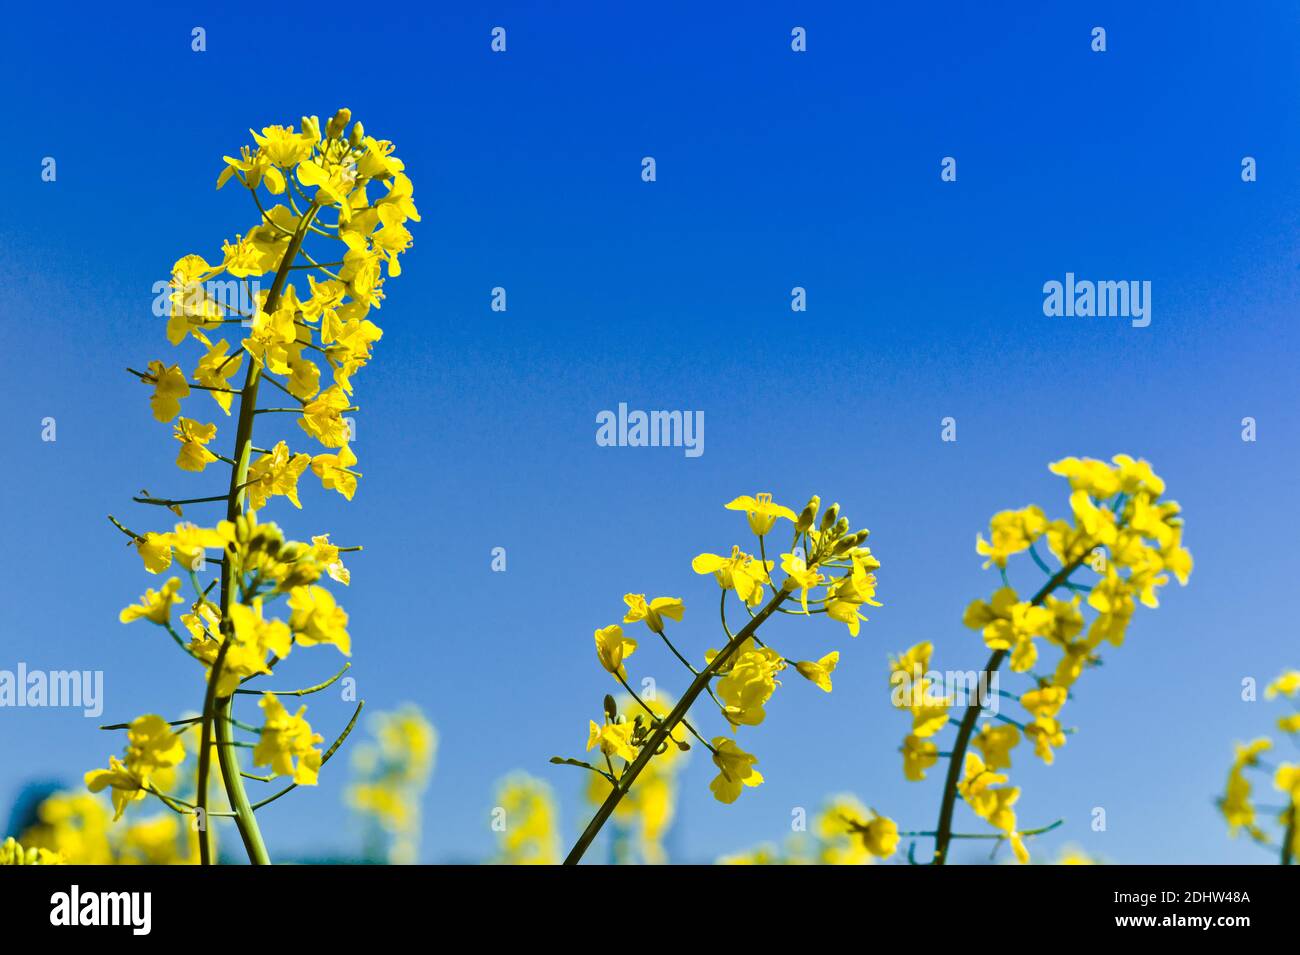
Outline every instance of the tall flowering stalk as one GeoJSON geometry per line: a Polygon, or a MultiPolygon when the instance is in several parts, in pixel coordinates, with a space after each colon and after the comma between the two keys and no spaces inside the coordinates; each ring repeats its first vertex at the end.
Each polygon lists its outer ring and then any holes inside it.
{"type": "Polygon", "coordinates": [[[894,704],[909,713],[913,725],[902,746],[904,777],[919,782],[942,757],[948,759],[937,825],[930,831],[898,833],[901,838],[934,838],[933,864],[945,864],[953,838],[1008,840],[1021,863],[1030,859],[1023,838],[1055,828],[1059,823],[1024,831],[1019,827],[1014,806],[1021,793],[1001,771],[1012,767],[1011,752],[1023,739],[1033,744],[1035,755],[1050,765],[1067,734],[1058,716],[1083,670],[1099,662],[1102,645],[1121,646],[1138,602],[1156,608],[1158,589],[1168,583],[1170,573],[1185,585],[1192,568],[1192,556],[1182,545],[1183,524],[1178,503],[1164,499],[1165,485],[1146,462],[1117,454],[1112,464],[1092,459],[1065,458],[1049,468],[1070,481],[1073,521],[1048,519],[1037,505],[998,513],[992,518],[990,541],[978,537],[976,550],[998,569],[1002,585],[988,601],[973,601],[964,614],[964,625],[980,632],[991,655],[959,720],[948,715],[955,701],[938,689],[930,672],[932,644],[920,643],[890,661],[894,704]],[[1027,552],[1046,579],[1024,600],[1012,585],[1007,569],[1009,557],[1027,552]],[[977,721],[993,699],[992,693],[1018,702],[1026,714],[1020,721],[999,713],[976,733],[977,721]],[[993,833],[956,833],[952,827],[958,799],[992,827],[993,833]],[[994,690],[998,670],[1009,661],[1011,672],[1025,675],[1030,685],[1022,693],[994,690]],[[1051,675],[1039,673],[1039,638],[1061,652],[1051,675]],[[947,752],[940,752],[934,737],[950,725],[957,729],[947,752]],[[1056,564],[1051,566],[1038,552],[1037,542],[1044,538],[1056,564]],[[1078,583],[1073,575],[1093,571],[1093,584],[1078,583]],[[1084,607],[1096,612],[1090,624],[1085,621],[1084,607]]]}
{"type": "Polygon", "coordinates": [[[406,221],[419,219],[409,181],[391,143],[369,137],[344,108],[321,130],[317,117],[303,117],[300,127],[268,126],[236,157],[227,157],[216,187],[235,179],[247,189],[261,219],[249,232],[223,244],[220,265],[191,254],[176,261],[167,291],[167,339],[173,347],[194,340],[204,349],[192,373],[160,359],[133,374],[152,389],[151,408],[158,422],[172,422],[180,469],[197,474],[218,463],[230,469],[225,493],[182,499],[139,496],[137,502],[171,509],[178,517],[188,505],[224,504],[224,518],[205,528],[185,521],[169,532],[138,532],[109,517],[136,547],[149,573],[160,574],[176,563],[194,590],[190,600],[181,596],[182,579],[174,576],[120,614],[123,622],[145,619],[165,630],[208,674],[200,718],[169,721],[150,713],[128,724],[125,756],[85,776],[92,792],[110,788],[119,818],[128,803],[153,795],[175,811],[195,817],[203,864],[213,862],[208,816],[233,816],[251,862],[270,862],[254,812],[299,785],[310,785],[356,723],[362,704],[333,745],[323,753],[301,706],[291,714],[279,696],[303,696],[331,686],[350,665],[319,685],[296,690],[260,692],[261,728],[235,719],[235,697],[259,692],[244,685],[272,671],[293,648],[329,644],[350,656],[347,614],[317,581],[324,575],[345,586],[351,578],[339,555],[361,548],[336,546],[325,533],[305,543],[286,540],[276,524],[258,522],[258,513],[277,495],[300,507],[297,482],[309,467],[326,488],[352,500],[360,476],[351,446],[352,378],[367,363],[382,332],[366,315],[382,303],[385,277],[400,274],[398,256],[412,244],[406,221]],[[155,780],[185,757],[182,731],[195,722],[201,724],[195,801],[180,800],[156,788],[155,780]],[[254,424],[283,413],[327,450],[314,455],[291,451],[286,439],[261,448],[254,439],[254,424]],[[205,391],[236,425],[229,455],[213,451],[218,425],[181,415],[181,404],[194,390],[205,391]],[[207,811],[214,747],[230,812],[207,811]],[[291,776],[291,784],[253,803],[243,780],[269,781],[291,776]],[[257,407],[264,382],[286,395],[285,407],[257,407]],[[265,776],[244,772],[237,753],[252,748],[252,763],[271,769],[265,776]],[[190,603],[180,620],[190,639],[183,639],[170,618],[173,605],[190,603]],[[289,619],[267,618],[268,607],[283,596],[289,619]],[[239,729],[258,733],[256,744],[236,737],[239,729]],[[305,296],[291,278],[297,273],[306,276],[305,296]],[[243,385],[230,386],[243,364],[243,385]],[[321,388],[322,365],[333,381],[321,388]]]}
{"type": "MultiPolygon", "coordinates": [[[[685,607],[681,598],[626,594],[624,624],[643,622],[693,676],[688,689],[670,709],[637,695],[630,684],[624,663],[638,644],[617,623],[594,631],[597,659],[620,685],[637,708],[630,719],[607,694],[602,722],[590,721],[587,750],[598,749],[602,765],[554,756],[552,762],[582,767],[603,780],[604,800],[564,862],[578,863],[595,837],[655,761],[671,761],[671,749],[690,750],[689,735],[707,750],[719,772],[709,787],[717,800],[732,804],[745,788],[761,785],[756,757],[742,749],[734,738],[741,726],[758,726],[766,718],[764,707],[779,683],[776,677],[790,666],[825,692],[831,692],[831,675],[840,659],[836,650],[815,661],[791,661],[758,636],[759,629],[776,613],[803,616],[822,614],[847,626],[852,637],[859,633],[862,604],[878,606],[874,599],[879,563],[865,545],[868,530],[853,531],[836,503],[818,517],[820,499],[814,496],[800,514],[773,502],[770,494],[737,497],[725,507],[745,513],[757,544],[758,558],[734,545],[729,555],[701,554],[691,562],[696,574],[713,575],[721,589],[720,624],[726,641],[720,650],[708,650],[698,668],[669,640],[666,621],[682,621],[685,607]],[[705,739],[688,716],[692,706],[707,692],[732,733],[705,739]],[[781,554],[782,583],[778,587],[770,577],[776,563],[766,557],[766,539],[780,519],[792,522],[793,532],[788,552],[781,554]],[[733,595],[750,619],[733,634],[727,618],[728,595],[733,595]]],[[[645,779],[661,778],[672,770],[653,772],[645,779]]]]}
{"type": "MultiPolygon", "coordinates": [[[[1259,845],[1274,849],[1274,837],[1260,825],[1256,813],[1265,807],[1257,807],[1252,800],[1252,785],[1246,770],[1273,772],[1273,786],[1283,796],[1284,804],[1267,808],[1278,828],[1277,843],[1280,865],[1293,865],[1300,856],[1300,764],[1284,762],[1273,766],[1261,757],[1273,748],[1273,739],[1263,735],[1247,744],[1237,744],[1223,796],[1217,802],[1233,836],[1244,830],[1259,845]]],[[[1267,686],[1264,695],[1266,700],[1286,699],[1294,710],[1277,718],[1276,728],[1300,746],[1300,670],[1287,670],[1267,686]]]]}

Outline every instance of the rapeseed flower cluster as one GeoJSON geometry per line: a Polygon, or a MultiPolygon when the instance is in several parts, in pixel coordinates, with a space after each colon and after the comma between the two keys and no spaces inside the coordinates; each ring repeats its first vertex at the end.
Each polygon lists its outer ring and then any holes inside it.
{"type": "MultiPolygon", "coordinates": [[[[823,511],[816,496],[798,513],[773,501],[770,494],[740,496],[725,505],[726,509],[744,513],[755,540],[749,550],[733,544],[729,553],[701,553],[691,563],[696,574],[712,577],[720,589],[720,627],[727,640],[721,648],[707,650],[698,666],[679,650],[668,634],[669,624],[683,621],[686,607],[681,597],[627,593],[622,621],[594,630],[596,661],[627,693],[630,705],[621,707],[607,695],[601,721],[589,720],[587,750],[596,754],[596,762],[554,757],[553,762],[581,767],[596,775],[592,793],[606,793],[597,812],[565,861],[577,862],[601,828],[640,787],[663,787],[671,768],[669,752],[690,750],[690,736],[709,753],[717,772],[709,787],[718,801],[732,804],[744,790],[763,784],[758,758],[739,744],[739,729],[760,726],[766,718],[766,707],[788,668],[827,693],[840,655],[834,650],[812,661],[788,658],[758,636],[759,628],[776,613],[797,616],[822,615],[846,627],[851,637],[859,633],[863,606],[876,606],[876,570],[881,566],[865,543],[869,531],[853,531],[836,503],[823,511]],[[637,624],[644,625],[690,673],[693,681],[679,700],[670,706],[640,697],[630,685],[626,661],[638,650],[637,624]],[[706,692],[718,710],[729,732],[705,739],[689,717],[690,708],[706,692]],[[788,522],[790,545],[779,556],[780,576],[773,578],[778,561],[768,558],[767,547],[780,522],[788,522]],[[738,604],[748,620],[734,632],[728,618],[728,603],[738,604]]],[[[651,831],[662,828],[664,800],[641,798],[652,807],[651,831]]]]}
{"type": "Polygon", "coordinates": [[[1000,575],[1000,585],[989,598],[971,602],[962,618],[965,626],[977,632],[992,654],[959,719],[950,714],[957,701],[931,672],[932,644],[923,641],[890,659],[892,700],[911,722],[901,747],[904,778],[920,782],[940,759],[949,759],[938,825],[933,831],[906,833],[905,838],[935,838],[934,863],[945,863],[951,838],[954,807],[958,799],[994,830],[991,837],[1008,842],[1020,863],[1030,861],[1024,838],[1055,827],[1023,830],[1014,809],[1022,791],[1003,772],[1012,768],[1012,752],[1024,741],[1045,764],[1051,764],[1069,733],[1059,716],[1082,672],[1098,663],[1104,646],[1120,647],[1137,606],[1157,607],[1159,590],[1173,578],[1185,585],[1192,568],[1192,557],[1182,544],[1183,526],[1179,504],[1165,498],[1165,483],[1146,462],[1118,454],[1110,462],[1066,457],[1049,468],[1069,481],[1071,518],[1050,520],[1038,506],[1000,512],[992,518],[989,537],[977,536],[976,550],[1000,575]],[[1047,579],[1028,597],[1012,586],[1008,571],[1009,559],[1027,553],[1047,579]],[[992,692],[1017,701],[1025,714],[1020,720],[999,714],[975,730],[992,692]],[[996,689],[996,676],[1004,661],[1014,674],[1024,674],[1030,686],[1018,694],[996,689]],[[950,726],[956,726],[955,739],[942,752],[937,738],[950,726]],[[1057,652],[1055,664],[1045,667],[1039,653],[1045,646],[1057,652]],[[1094,574],[1091,584],[1075,581],[1075,572],[1094,574]],[[1054,562],[1038,552],[1042,541],[1054,562]]]}
{"type": "MultiPolygon", "coordinates": [[[[149,713],[129,723],[125,753],[85,776],[91,791],[111,790],[117,818],[129,803],[154,795],[208,833],[208,786],[214,747],[233,816],[252,862],[269,862],[253,810],[289,790],[283,789],[254,805],[244,791],[237,749],[251,746],[252,764],[270,769],[268,775],[243,774],[255,780],[291,779],[290,787],[316,784],[320,768],[348,735],[357,714],[330,749],[306,719],[304,705],[290,712],[273,692],[260,693],[261,725],[254,744],[236,740],[233,700],[247,682],[268,674],[296,647],[332,646],[345,657],[351,654],[348,616],[322,581],[351,582],[340,555],[360,547],[340,547],[322,533],[308,543],[288,540],[275,524],[259,521],[258,513],[279,496],[300,509],[299,482],[309,471],[329,490],[351,501],[360,479],[349,420],[356,376],[367,364],[383,332],[369,316],[383,302],[386,280],[401,273],[400,256],[413,242],[406,223],[419,220],[410,182],[390,143],[367,134],[345,108],[322,127],[317,117],[304,117],[299,126],[267,126],[235,157],[227,156],[216,185],[242,184],[256,206],[258,221],[246,232],[224,242],[216,264],[195,253],[176,260],[168,288],[166,338],[171,346],[198,345],[198,356],[151,359],[136,376],[149,388],[152,413],[178,443],[177,467],[197,475],[222,464],[229,469],[226,492],[185,499],[142,496],[135,501],[169,509],[183,519],[185,507],[224,503],[225,519],[141,533],[113,520],[127,534],[150,575],[177,571],[120,613],[122,622],[146,621],[165,630],[207,676],[198,753],[198,784],[193,803],[182,803],[160,788],[160,773],[178,764],[185,754],[178,722],[149,713]],[[263,447],[254,440],[254,424],[285,413],[321,450],[295,450],[289,435],[263,447]],[[286,407],[258,407],[264,384],[283,393],[286,407]],[[207,392],[217,419],[190,405],[196,392],[207,392]],[[222,418],[233,419],[227,443],[221,440],[222,418]],[[285,611],[277,616],[271,606],[283,597],[285,611]]],[[[210,839],[200,839],[202,862],[212,862],[210,839]]],[[[332,681],[288,693],[298,696],[326,688],[332,681]]]]}

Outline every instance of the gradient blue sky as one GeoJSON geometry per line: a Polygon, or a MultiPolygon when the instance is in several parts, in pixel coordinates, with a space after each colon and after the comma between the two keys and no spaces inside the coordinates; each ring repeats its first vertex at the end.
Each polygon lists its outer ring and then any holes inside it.
{"type": "MultiPolygon", "coordinates": [[[[1273,711],[1239,702],[1239,682],[1300,664],[1286,581],[1296,579],[1296,404],[1297,16],[1291,3],[924,5],[749,4],[711,12],[693,4],[390,5],[368,20],[344,4],[237,12],[214,5],[120,12],[58,2],[14,8],[0,42],[7,136],[0,169],[10,186],[0,220],[0,359],[6,390],[0,667],[104,669],[108,707],[99,722],[62,710],[0,711],[0,808],[33,779],[76,780],[121,745],[94,723],[195,708],[202,685],[160,632],[115,618],[151,581],[104,517],[109,511],[143,529],[167,515],[128,502],[139,488],[181,497],[220,492],[218,476],[178,473],[169,429],[151,420],[145,390],[122,370],[171,351],[150,311],[153,285],[184,252],[219,258],[221,241],[257,221],[245,195],[212,189],[222,160],[259,127],[345,106],[405,158],[424,221],[379,319],[386,336],[357,384],[362,488],[352,506],[313,487],[296,513],[282,501],[264,513],[291,531],[365,543],[347,593],[359,690],[373,708],[419,702],[443,736],[421,857],[430,861],[487,857],[493,782],[520,767],[555,784],[568,837],[585,822],[579,773],[545,760],[578,753],[610,682],[593,658],[591,630],[619,619],[625,590],[682,595],[689,613],[677,636],[696,655],[716,643],[716,585],[691,573],[690,557],[743,540],[744,519],[720,508],[733,495],[768,490],[795,507],[816,491],[873,532],[884,604],[855,642],[829,621],[785,621],[778,642],[792,656],[842,650],[833,696],[787,679],[761,728],[744,733],[768,780],[730,808],[712,801],[707,761],[694,754],[671,847],[677,859],[702,860],[786,833],[791,810],[851,790],[911,829],[933,827],[940,785],[904,783],[896,750],[906,727],[887,702],[886,654],[933,639],[939,666],[974,668],[987,652],[959,622],[965,603],[994,589],[972,546],[993,511],[1034,501],[1060,515],[1066,490],[1045,464],[1067,454],[1133,453],[1153,460],[1186,510],[1193,582],[1135,620],[1127,645],[1081,681],[1065,722],[1078,727],[1054,767],[1018,764],[1023,822],[1068,821],[1038,849],[1073,842],[1118,862],[1267,861],[1249,842],[1229,840],[1213,806],[1235,741],[1268,730],[1273,711]],[[705,453],[596,447],[593,416],[620,403],[706,412],[705,453]],[[1154,309],[1149,329],[1117,319],[1044,318],[1041,285],[1070,270],[1085,278],[1151,280],[1154,309]],[[959,182],[940,183],[939,160],[958,157],[959,182]],[[1109,52],[1089,52],[1092,26],[1108,28],[1109,52]],[[508,28],[508,53],[488,51],[494,25],[508,28]],[[792,26],[808,28],[808,53],[789,51],[792,26]],[[1240,182],[1242,156],[1258,158],[1259,182],[1240,182]],[[940,443],[939,420],[957,418],[959,442],[940,443]],[[491,547],[508,548],[508,572],[489,571],[491,547]],[[808,312],[790,312],[792,286],[808,288],[808,312]],[[1258,443],[1239,440],[1245,415],[1259,420],[1258,443]],[[58,443],[40,441],[42,417],[58,419],[58,443]],[[488,309],[496,285],[508,288],[508,313],[488,309]],[[644,155],[658,159],[658,182],[639,180],[644,155]],[[1107,832],[1087,828],[1093,806],[1107,808],[1107,832]],[[207,53],[189,50],[194,25],[207,28],[207,53]],[[58,182],[40,181],[43,156],[57,158],[58,182]]],[[[273,854],[355,847],[335,771],[320,787],[280,801],[263,814],[273,854]]],[[[631,669],[677,691],[683,676],[646,640],[631,669]]],[[[329,650],[293,655],[284,678],[318,679],[337,665],[329,650]]],[[[351,708],[322,695],[309,712],[331,737],[351,708]]]]}

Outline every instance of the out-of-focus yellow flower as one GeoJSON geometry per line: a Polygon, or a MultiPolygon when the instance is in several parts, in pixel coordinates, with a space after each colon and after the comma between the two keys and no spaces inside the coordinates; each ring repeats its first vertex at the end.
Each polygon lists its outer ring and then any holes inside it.
{"type": "Polygon", "coordinates": [[[1288,697],[1295,697],[1300,691],[1300,670],[1288,670],[1267,685],[1264,695],[1266,699],[1271,700],[1280,695],[1288,697]]]}
{"type": "Polygon", "coordinates": [[[970,744],[979,750],[989,770],[1005,769],[1012,767],[1010,752],[1020,741],[1020,731],[1016,726],[1007,724],[986,725],[972,739],[970,744]]]}
{"type": "Polygon", "coordinates": [[[1036,755],[1049,765],[1054,761],[1054,749],[1063,746],[1066,741],[1066,735],[1060,723],[1054,718],[1046,716],[1039,716],[1025,726],[1025,736],[1034,743],[1036,755]]]}
{"type": "Polygon", "coordinates": [[[814,820],[812,831],[817,839],[817,862],[828,865],[860,865],[873,863],[873,857],[860,830],[872,813],[855,795],[841,794],[830,797],[814,820]]]}
{"type": "Polygon", "coordinates": [[[1048,522],[1041,508],[1032,505],[1020,510],[1007,510],[995,514],[990,523],[990,542],[985,542],[982,534],[977,536],[977,553],[990,558],[983,566],[1005,567],[1010,556],[1025,551],[1047,531],[1048,522]]]}
{"type": "Polygon", "coordinates": [[[32,848],[26,849],[12,837],[8,837],[0,845],[0,866],[11,865],[55,865],[64,864],[64,860],[58,854],[42,848],[32,848]]]}
{"type": "Polygon", "coordinates": [[[1018,860],[1023,864],[1030,858],[1016,829],[1016,815],[1013,807],[1020,794],[1019,788],[996,785],[1007,781],[1007,777],[989,770],[978,755],[969,752],[965,755],[964,776],[958,784],[958,792],[975,814],[1006,835],[1010,842],[1018,860]]]}
{"type": "Polygon", "coordinates": [[[497,807],[493,814],[493,829],[499,833],[500,854],[497,861],[503,864],[527,864],[550,865],[560,862],[559,828],[555,800],[550,787],[545,783],[525,773],[517,772],[506,778],[497,789],[496,797],[497,807]]]}
{"type": "Polygon", "coordinates": [[[933,741],[919,737],[912,732],[905,737],[902,750],[904,763],[904,777],[910,781],[920,781],[926,779],[926,771],[938,761],[938,747],[933,741]]]}
{"type": "Polygon", "coordinates": [[[166,865],[183,864],[192,861],[189,855],[181,850],[182,825],[179,816],[167,812],[129,825],[121,837],[118,860],[119,864],[134,865],[166,865]]]}
{"type": "Polygon", "coordinates": [[[1056,862],[1057,865],[1097,865],[1101,864],[1096,858],[1091,856],[1081,849],[1075,846],[1066,846],[1062,851],[1056,862]]]}
{"type": "Polygon", "coordinates": [[[1037,651],[1032,639],[1055,631],[1055,615],[1049,609],[1019,600],[1014,588],[1004,587],[997,591],[989,602],[976,600],[969,605],[963,617],[964,626],[982,631],[986,646],[991,649],[1012,651],[1011,666],[1015,672],[1024,672],[1033,666],[1037,658],[1037,651]]]}
{"type": "Polygon", "coordinates": [[[1260,842],[1267,842],[1267,836],[1256,823],[1255,808],[1251,800],[1252,786],[1244,774],[1243,769],[1258,766],[1260,755],[1272,749],[1272,741],[1266,737],[1260,737],[1247,744],[1236,744],[1233,763],[1230,768],[1224,795],[1219,801],[1219,808],[1229,826],[1230,834],[1235,836],[1240,829],[1245,829],[1252,838],[1260,842]]]}
{"type": "Polygon", "coordinates": [[[109,836],[111,817],[102,800],[86,792],[58,792],[44,799],[36,809],[36,822],[20,835],[21,842],[28,847],[40,847],[57,854],[70,864],[103,865],[114,863],[114,855],[109,836]]]}
{"type": "Polygon", "coordinates": [[[392,864],[411,864],[416,861],[420,833],[421,799],[431,777],[438,734],[417,706],[408,704],[394,711],[377,714],[371,721],[375,740],[359,745],[353,755],[354,782],[348,787],[346,798],[349,806],[377,825],[388,842],[387,859],[392,864]]]}

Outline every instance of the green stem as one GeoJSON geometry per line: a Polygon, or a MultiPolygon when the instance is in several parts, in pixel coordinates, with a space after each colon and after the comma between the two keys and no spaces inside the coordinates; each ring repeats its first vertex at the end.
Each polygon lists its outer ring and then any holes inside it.
{"type": "Polygon", "coordinates": [[[1297,812],[1297,803],[1293,801],[1287,813],[1287,823],[1283,839],[1281,850],[1280,864],[1284,866],[1291,865],[1293,861],[1294,844],[1296,840],[1297,812]]]}
{"type": "Polygon", "coordinates": [[[790,595],[781,589],[741,630],[737,632],[705,668],[698,674],[682,697],[642,747],[637,757],[622,774],[564,861],[564,865],[576,865],[637,778],[693,704],[715,674],[737,650],[779,606],[790,595]]]}
{"type": "MultiPolygon", "coordinates": [[[[955,807],[958,783],[964,768],[964,756],[984,701],[978,698],[967,707],[959,726],[958,733],[946,775],[938,825],[936,831],[933,864],[940,865],[945,864],[952,835],[952,819],[955,807]]],[[[1064,566],[1049,578],[1031,600],[1031,604],[1037,606],[1066,581],[1069,577],[1084,561],[1085,555],[1077,558],[1064,566]]],[[[995,650],[984,667],[984,686],[988,685],[1008,654],[1008,650],[995,650]]]]}
{"type": "Polygon", "coordinates": [[[211,734],[213,721],[216,717],[216,689],[229,644],[229,640],[222,640],[209,675],[203,710],[199,759],[196,788],[196,814],[202,829],[200,833],[200,864],[212,865],[212,845],[208,812],[208,799],[211,756],[211,734]]]}
{"type": "MultiPolygon", "coordinates": [[[[226,696],[216,700],[216,727],[219,759],[226,793],[250,862],[260,865],[270,864],[270,859],[242,781],[237,750],[232,744],[233,696],[226,696]]],[[[252,433],[261,368],[259,361],[249,361],[239,399],[240,405],[233,457],[236,463],[232,470],[227,499],[226,521],[235,522],[243,513],[246,500],[245,488],[252,449],[252,433]]],[[[301,247],[318,207],[314,203],[306,212],[289,242],[263,307],[266,312],[272,313],[278,308],[290,268],[301,247]]],[[[228,620],[230,607],[234,601],[237,582],[232,575],[232,560],[222,563],[220,605],[222,622],[228,620]]]]}

